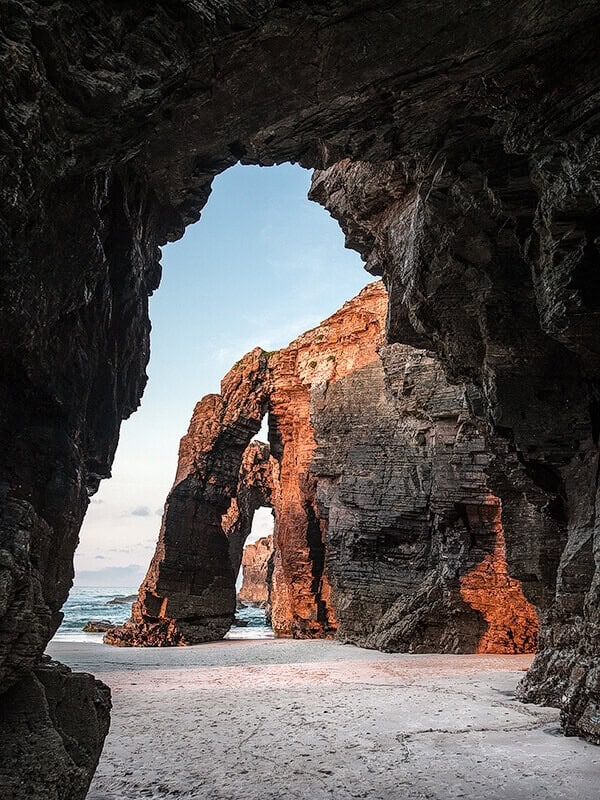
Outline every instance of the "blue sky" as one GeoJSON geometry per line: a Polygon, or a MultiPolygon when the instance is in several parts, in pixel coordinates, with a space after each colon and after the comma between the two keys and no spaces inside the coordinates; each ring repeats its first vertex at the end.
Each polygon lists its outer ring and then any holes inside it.
{"type": "MultiPolygon", "coordinates": [[[[332,313],[373,278],[364,271],[359,255],[344,248],[344,237],[337,223],[318,205],[307,200],[311,172],[290,164],[268,168],[235,166],[218,177],[213,184],[213,192],[199,222],[189,228],[181,240],[163,248],[163,279],[149,306],[153,326],[149,380],[139,411],[123,424],[112,479],[103,482],[88,511],[75,561],[77,584],[136,586],[149,561],[159,531],[161,510],[174,477],[179,440],[185,432],[195,403],[206,393],[218,392],[221,378],[242,355],[257,345],[271,351],[285,344],[332,313]]],[[[257,531],[266,529],[267,513],[260,516],[257,531]]]]}

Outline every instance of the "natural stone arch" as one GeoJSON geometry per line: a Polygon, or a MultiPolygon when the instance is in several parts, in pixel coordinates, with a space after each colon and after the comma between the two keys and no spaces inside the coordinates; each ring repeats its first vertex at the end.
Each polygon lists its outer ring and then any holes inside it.
{"type": "Polygon", "coordinates": [[[432,354],[403,345],[382,347],[387,295],[381,283],[372,283],[330,317],[282,350],[267,354],[256,348],[235,364],[223,381],[223,395],[206,397],[198,403],[180,450],[180,461],[174,487],[167,501],[157,549],[134,607],[131,621],[105,635],[108,644],[172,645],[219,639],[227,632],[235,611],[234,586],[243,546],[258,506],[268,504],[274,509],[273,566],[268,598],[275,635],[299,638],[337,635],[344,641],[391,651],[528,653],[535,649],[537,619],[518,582],[507,575],[504,534],[499,498],[488,492],[484,467],[489,463],[489,440],[465,406],[465,387],[450,387],[432,354]],[[239,425],[248,408],[257,408],[260,403],[269,408],[269,437],[272,448],[250,440],[252,429],[239,425]],[[233,495],[228,509],[216,526],[215,499],[233,495]],[[245,429],[246,450],[231,451],[229,441],[245,429]]]}
{"type": "Polygon", "coordinates": [[[265,389],[268,361],[263,350],[256,348],[237,364],[222,380],[222,393],[205,396],[195,407],[188,431],[180,443],[178,466],[173,488],[166,501],[156,550],[132,611],[132,621],[110,633],[105,640],[114,644],[137,644],[160,646],[216,640],[222,638],[231,625],[235,611],[235,582],[244,540],[250,531],[244,516],[251,513],[253,501],[261,505],[272,492],[270,453],[258,444],[250,445],[251,440],[258,432],[266,410],[267,396],[265,389]],[[240,497],[237,521],[230,517],[232,498],[240,497]]]}
{"type": "MultiPolygon", "coordinates": [[[[1,681],[4,688],[28,674],[60,620],[60,609],[72,582],[72,556],[90,492],[109,474],[121,420],[136,409],[143,388],[148,350],[147,294],[157,287],[160,271],[158,245],[181,234],[207,200],[212,176],[240,158],[255,164],[294,160],[323,168],[342,158],[395,162],[409,192],[404,225],[388,243],[392,257],[382,264],[391,293],[390,331],[403,341],[428,340],[441,353],[451,376],[474,380],[484,388],[482,407],[515,448],[527,475],[549,499],[558,531],[550,549],[568,563],[590,537],[595,499],[598,375],[594,265],[597,260],[597,126],[593,98],[598,89],[598,15],[596,3],[468,2],[459,16],[449,4],[326,2],[319,5],[208,1],[199,3],[124,4],[10,3],[4,13],[3,179],[0,183],[0,224],[4,254],[1,352],[3,541],[7,544],[1,681]],[[478,287],[466,305],[435,289],[466,278],[478,287]],[[479,228],[483,218],[488,240],[473,248],[461,222],[479,228]],[[481,326],[490,301],[500,324],[481,326]],[[534,343],[520,359],[518,331],[534,343]],[[530,397],[520,391],[532,374],[530,397]]],[[[585,681],[598,661],[597,576],[588,568],[583,616],[565,613],[560,595],[548,618],[548,650],[536,667],[538,695],[556,702],[568,690],[567,728],[599,740],[594,722],[599,690],[585,681]],[[567,643],[557,658],[554,641],[567,643]]],[[[510,552],[509,565],[518,578],[529,554],[510,552]]],[[[556,590],[556,574],[539,582],[549,606],[556,590]]],[[[350,239],[362,248],[373,243],[364,231],[350,239]]],[[[381,211],[381,199],[372,191],[366,206],[381,211]]]]}

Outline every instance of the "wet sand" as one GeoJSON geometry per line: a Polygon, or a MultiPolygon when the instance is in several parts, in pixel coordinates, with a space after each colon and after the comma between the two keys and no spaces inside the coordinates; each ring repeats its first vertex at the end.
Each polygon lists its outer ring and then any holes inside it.
{"type": "Polygon", "coordinates": [[[559,735],[558,710],[517,703],[513,690],[531,660],[528,656],[460,656],[384,654],[326,641],[261,640],[224,642],[187,648],[161,649],[125,649],[96,644],[52,642],[47,652],[77,670],[91,672],[113,688],[112,726],[88,800],[139,800],[143,798],[193,798],[199,800],[306,800],[366,798],[370,800],[466,798],[470,800],[597,800],[600,796],[600,748],[559,735]]]}

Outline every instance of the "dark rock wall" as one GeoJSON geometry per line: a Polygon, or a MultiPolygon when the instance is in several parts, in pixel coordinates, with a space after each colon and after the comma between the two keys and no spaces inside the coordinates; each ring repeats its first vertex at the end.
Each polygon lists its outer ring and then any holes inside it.
{"type": "MultiPolygon", "coordinates": [[[[485,469],[489,461],[489,446],[484,429],[468,412],[465,387],[447,384],[440,364],[428,352],[399,344],[380,348],[381,358],[331,386],[313,390],[312,419],[318,446],[311,470],[319,477],[317,494],[322,513],[328,522],[328,572],[341,639],[377,649],[418,652],[530,652],[535,649],[537,622],[535,610],[524,598],[520,584],[507,574],[500,500],[487,489],[485,469]]],[[[521,525],[518,535],[526,541],[529,531],[521,525]]]]}
{"type": "Polygon", "coordinates": [[[50,800],[84,800],[98,761],[104,740],[109,728],[110,703],[110,689],[90,675],[73,672],[56,662],[47,661],[39,665],[22,680],[4,693],[0,718],[0,795],[7,800],[31,800],[38,797],[50,800]]]}
{"type": "MultiPolygon", "coordinates": [[[[390,295],[389,338],[436,349],[451,377],[476,382],[482,390],[482,409],[514,446],[517,459],[553,511],[550,545],[535,541],[527,553],[506,541],[510,573],[526,583],[532,574],[521,567],[540,563],[546,595],[553,598],[539,656],[528,686],[529,696],[558,698],[556,687],[567,687],[566,729],[598,739],[590,727],[598,701],[598,554],[595,511],[598,422],[598,173],[599,10],[595,0],[466,2],[459,13],[449,3],[337,2],[283,4],[275,0],[132,3],[8,0],[2,5],[0,129],[0,241],[3,263],[0,285],[1,506],[0,657],[3,689],[28,674],[58,622],[72,579],[72,557],[89,492],[109,473],[120,424],[139,404],[148,352],[147,296],[157,287],[160,273],[158,245],[181,235],[207,201],[212,176],[238,160],[266,164],[290,160],[324,168],[343,158],[390,164],[402,177],[397,218],[379,252],[390,295]]],[[[366,254],[377,237],[364,228],[349,239],[366,254]]],[[[380,212],[389,204],[374,191],[364,199],[367,211],[380,212]]]]}
{"type": "MultiPolygon", "coordinates": [[[[529,699],[564,705],[565,728],[598,742],[596,719],[599,699],[597,680],[597,558],[595,509],[597,492],[596,368],[593,353],[593,291],[581,275],[591,276],[597,253],[592,239],[578,231],[576,204],[592,203],[585,193],[587,179],[576,169],[569,189],[564,174],[551,184],[507,161],[497,163],[496,172],[483,175],[473,163],[463,164],[456,174],[445,168],[424,192],[399,162],[376,166],[345,162],[316,175],[311,196],[325,203],[345,228],[349,243],[360,250],[372,271],[382,273],[391,296],[387,338],[433,346],[453,380],[469,380],[479,387],[470,407],[486,417],[496,437],[491,442],[496,456],[486,468],[490,487],[501,497],[505,513],[507,559],[510,576],[521,580],[530,600],[539,607],[542,624],[539,653],[521,692],[529,699]],[[550,223],[542,211],[551,198],[571,208],[572,218],[555,208],[553,215],[563,218],[562,227],[550,223]],[[561,334],[549,319],[560,319],[561,334]]],[[[564,161],[555,170],[569,169],[564,161]]]]}

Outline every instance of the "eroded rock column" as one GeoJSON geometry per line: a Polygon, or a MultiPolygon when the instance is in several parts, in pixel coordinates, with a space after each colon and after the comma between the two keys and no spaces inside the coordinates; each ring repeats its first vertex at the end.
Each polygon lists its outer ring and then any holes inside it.
{"type": "MultiPolygon", "coordinates": [[[[257,433],[266,410],[267,395],[265,390],[267,366],[265,353],[257,348],[238,362],[222,381],[222,394],[205,396],[196,406],[187,435],[181,440],[178,466],[174,486],[166,501],[157,548],[132,610],[131,621],[107,634],[105,641],[112,644],[150,646],[190,644],[221,639],[230,627],[235,611],[235,573],[230,556],[230,543],[223,526],[223,518],[229,510],[238,485],[244,454],[253,436],[257,433]]],[[[253,454],[261,458],[263,454],[254,450],[253,454]]]]}
{"type": "MultiPolygon", "coordinates": [[[[254,350],[229,371],[222,395],[205,397],[196,408],[188,435],[182,440],[177,482],[168,500],[157,552],[134,608],[132,622],[109,634],[106,641],[136,644],[176,644],[221,638],[234,614],[233,585],[254,512],[261,505],[272,505],[275,517],[270,599],[274,632],[279,636],[322,637],[337,634],[342,640],[380,649],[428,652],[530,652],[536,647],[537,613],[524,596],[520,582],[508,575],[500,499],[486,484],[492,458],[486,428],[468,409],[476,388],[449,384],[439,363],[430,352],[403,345],[383,346],[387,294],[381,282],[371,284],[325,321],[275,354],[254,350]],[[268,408],[270,447],[252,441],[243,452],[227,450],[245,405],[258,411],[257,398],[262,412],[268,408]],[[185,513],[173,516],[168,509],[183,496],[185,513]],[[201,482],[202,492],[186,493],[190,478],[201,482]],[[201,471],[206,464],[220,465],[207,479],[201,471]],[[180,582],[169,590],[169,578],[176,569],[180,582]]],[[[523,541],[530,531],[522,524],[523,541]]]]}

